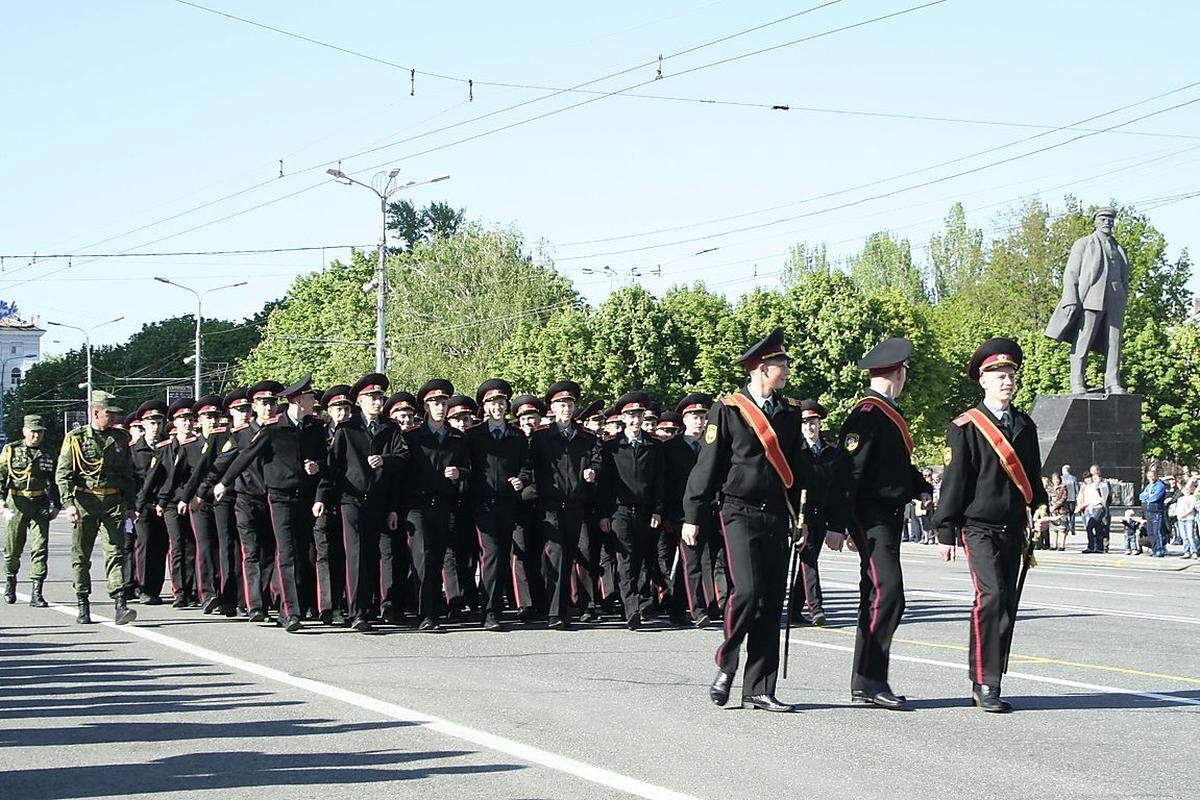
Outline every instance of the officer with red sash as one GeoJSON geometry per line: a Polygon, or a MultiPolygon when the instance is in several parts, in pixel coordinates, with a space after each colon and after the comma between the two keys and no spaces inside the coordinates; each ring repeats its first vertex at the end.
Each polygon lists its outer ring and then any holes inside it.
{"type": "Polygon", "coordinates": [[[733,589],[726,606],[724,640],[716,652],[717,673],[708,694],[717,706],[725,706],[738,666],[740,646],[745,639],[747,651],[742,690],[743,704],[768,711],[789,712],[795,708],[776,699],[775,692],[779,660],[780,616],[785,589],[792,522],[803,481],[790,459],[800,438],[800,414],[793,404],[778,394],[787,381],[791,359],[784,346],[782,329],[778,329],[751,347],[736,361],[749,371],[749,384],[710,409],[696,464],[690,474],[684,496],[681,538],[687,546],[697,546],[703,524],[720,492],[719,520],[726,542],[733,589]]]}
{"type": "MultiPolygon", "coordinates": [[[[848,531],[860,557],[860,602],[851,687],[851,702],[896,709],[905,708],[906,698],[893,693],[888,682],[891,641],[905,608],[900,556],[900,546],[904,507],[914,498],[931,499],[932,488],[910,461],[914,444],[906,422],[896,402],[905,387],[912,347],[908,339],[890,338],[876,346],[858,364],[859,369],[870,371],[870,388],[852,409],[842,427],[838,443],[846,455],[846,488],[848,496],[848,531]]],[[[832,549],[841,549],[843,535],[830,532],[825,539],[832,549]]]]}
{"type": "Polygon", "coordinates": [[[954,420],[947,430],[941,498],[934,517],[942,560],[955,559],[955,543],[960,530],[976,597],[972,607],[968,659],[974,705],[986,712],[1006,713],[1012,706],[1000,698],[1000,684],[1011,642],[1017,607],[1017,592],[1028,511],[1048,502],[1040,477],[1040,455],[1037,430],[1031,418],[1011,405],[1023,354],[1017,342],[1007,338],[994,338],[983,343],[971,358],[967,372],[984,390],[983,402],[954,420]]]}

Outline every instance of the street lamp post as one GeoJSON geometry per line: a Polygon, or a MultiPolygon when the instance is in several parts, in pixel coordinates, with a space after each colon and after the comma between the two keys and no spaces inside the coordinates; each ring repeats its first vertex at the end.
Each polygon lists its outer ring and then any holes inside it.
{"type": "Polygon", "coordinates": [[[47,321],[49,325],[78,331],[83,334],[85,347],[86,359],[85,410],[90,408],[93,384],[91,333],[104,326],[121,321],[125,318],[123,315],[113,319],[96,325],[88,329],[59,322],[47,321]]]}
{"type": "Polygon", "coordinates": [[[397,167],[386,173],[379,173],[369,185],[344,174],[340,169],[328,169],[327,173],[341,184],[361,186],[373,192],[379,198],[381,215],[381,233],[378,255],[377,273],[375,278],[376,304],[375,371],[382,374],[386,369],[385,344],[386,310],[386,256],[387,234],[387,204],[392,195],[399,191],[417,186],[448,180],[450,175],[438,175],[425,180],[409,182],[392,187],[392,182],[400,172],[397,167]],[[381,183],[381,189],[375,187],[373,183],[381,183]]]}
{"type": "Polygon", "coordinates": [[[193,359],[194,375],[194,397],[198,399],[201,395],[201,363],[202,347],[201,326],[203,317],[202,308],[203,299],[207,294],[221,290],[247,285],[246,281],[228,284],[200,291],[163,277],[155,276],[156,281],[183,289],[193,294],[196,298],[197,304],[195,318],[194,351],[193,359]]]}

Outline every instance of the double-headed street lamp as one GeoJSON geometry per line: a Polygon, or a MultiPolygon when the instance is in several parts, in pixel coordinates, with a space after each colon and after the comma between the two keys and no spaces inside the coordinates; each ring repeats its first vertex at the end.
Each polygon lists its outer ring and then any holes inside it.
{"type": "Polygon", "coordinates": [[[225,289],[240,287],[248,284],[246,281],[228,284],[200,291],[163,277],[156,276],[154,280],[188,291],[196,297],[197,304],[195,318],[195,346],[193,358],[194,374],[194,398],[198,399],[201,395],[201,361],[202,347],[201,326],[203,317],[202,310],[203,298],[210,293],[225,289]]]}
{"type": "Polygon", "coordinates": [[[375,281],[376,297],[376,312],[375,371],[381,373],[386,370],[385,343],[386,308],[386,277],[387,208],[390,197],[399,191],[417,186],[448,180],[450,175],[439,175],[424,180],[408,182],[393,186],[392,183],[401,171],[396,168],[384,173],[378,173],[369,185],[344,174],[340,169],[328,169],[327,173],[340,183],[361,186],[373,192],[380,199],[381,221],[381,235],[379,247],[377,273],[375,281]],[[376,188],[375,184],[380,184],[383,188],[376,188]]]}
{"type": "Polygon", "coordinates": [[[101,327],[121,321],[125,318],[123,315],[86,329],[81,327],[53,321],[46,321],[50,325],[74,330],[83,333],[86,356],[85,408],[90,409],[93,386],[93,379],[91,333],[101,327]]]}

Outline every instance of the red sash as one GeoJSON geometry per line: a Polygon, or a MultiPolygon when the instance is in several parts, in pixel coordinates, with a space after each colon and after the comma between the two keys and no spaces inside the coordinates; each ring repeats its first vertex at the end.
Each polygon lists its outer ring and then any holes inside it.
{"type": "Polygon", "coordinates": [[[901,414],[888,403],[869,396],[859,400],[852,411],[862,407],[874,407],[880,409],[893,422],[900,432],[909,455],[911,456],[915,448],[915,444],[908,427],[907,423],[901,414]]]}
{"type": "Polygon", "coordinates": [[[778,439],[765,414],[751,399],[739,392],[726,396],[721,400],[724,404],[738,409],[747,423],[757,436],[763,447],[767,460],[774,468],[786,489],[790,489],[794,482],[794,476],[780,445],[778,439]]]}
{"type": "Polygon", "coordinates": [[[972,408],[954,420],[954,424],[961,427],[970,422],[978,429],[994,450],[1002,466],[1021,493],[1027,505],[1033,500],[1033,489],[1026,472],[1011,444],[989,416],[977,408],[972,408]]]}

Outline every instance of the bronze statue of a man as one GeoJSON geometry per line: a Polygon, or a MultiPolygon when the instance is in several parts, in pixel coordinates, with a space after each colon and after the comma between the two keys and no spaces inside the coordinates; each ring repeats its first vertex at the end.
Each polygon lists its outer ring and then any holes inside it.
{"type": "Polygon", "coordinates": [[[1087,392],[1084,379],[1086,361],[1089,350],[1106,355],[1104,390],[1111,394],[1124,393],[1119,374],[1122,331],[1129,290],[1130,270],[1126,251],[1111,234],[1117,213],[1113,207],[1101,207],[1093,213],[1095,232],[1075,240],[1063,275],[1062,297],[1045,330],[1046,337],[1072,344],[1070,382],[1073,395],[1087,392]]]}

